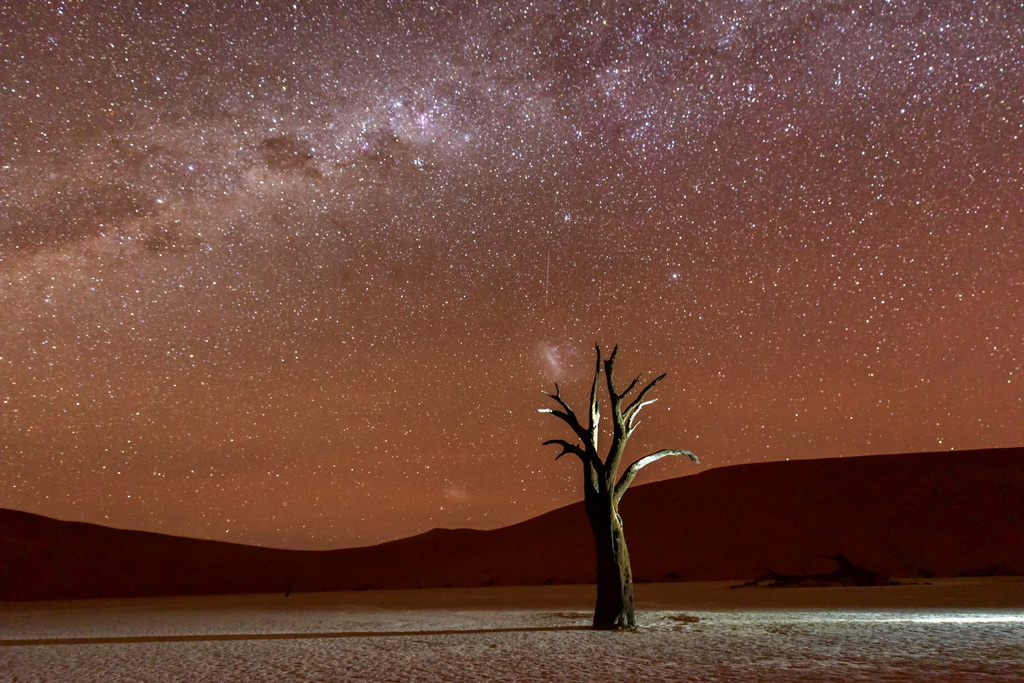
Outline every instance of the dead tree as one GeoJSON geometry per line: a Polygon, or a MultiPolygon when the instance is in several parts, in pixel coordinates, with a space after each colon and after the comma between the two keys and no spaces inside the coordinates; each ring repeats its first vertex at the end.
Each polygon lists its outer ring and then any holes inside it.
{"type": "Polygon", "coordinates": [[[552,414],[567,424],[574,434],[576,441],[557,439],[546,441],[543,445],[557,445],[562,449],[555,460],[567,454],[576,455],[583,464],[585,508],[593,534],[596,552],[597,598],[593,623],[595,629],[614,630],[635,628],[633,583],[629,558],[618,508],[621,498],[641,468],[666,456],[685,455],[697,463],[697,457],[687,450],[663,449],[636,460],[619,477],[618,471],[626,444],[638,424],[637,417],[641,409],[657,400],[647,398],[648,394],[666,375],[662,374],[649,383],[629,402],[624,405],[627,395],[640,383],[640,375],[621,393],[615,388],[614,367],[618,349],[617,345],[607,360],[603,360],[600,348],[596,347],[597,361],[591,390],[588,422],[585,426],[562,398],[557,383],[555,394],[545,393],[559,405],[559,409],[542,409],[538,411],[552,414]],[[598,389],[603,364],[612,418],[611,444],[603,461],[598,453],[598,438],[600,417],[598,389]]]}

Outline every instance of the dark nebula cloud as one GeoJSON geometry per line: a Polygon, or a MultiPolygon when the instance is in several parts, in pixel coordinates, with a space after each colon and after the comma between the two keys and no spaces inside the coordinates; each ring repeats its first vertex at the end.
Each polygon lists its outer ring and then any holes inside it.
{"type": "MultiPolygon", "coordinates": [[[[579,472],[539,443],[561,435],[558,423],[534,412],[555,380],[573,402],[585,399],[594,343],[621,345],[623,374],[670,372],[631,446],[636,456],[661,447],[691,448],[708,467],[776,459],[1011,445],[1022,443],[1024,330],[1024,8],[1014,2],[586,2],[260,2],[0,2],[0,506],[172,533],[293,547],[329,547],[372,542],[441,526],[496,527],[574,500],[579,472]]],[[[679,476],[697,469],[680,461],[645,470],[643,478],[679,476]]]]}

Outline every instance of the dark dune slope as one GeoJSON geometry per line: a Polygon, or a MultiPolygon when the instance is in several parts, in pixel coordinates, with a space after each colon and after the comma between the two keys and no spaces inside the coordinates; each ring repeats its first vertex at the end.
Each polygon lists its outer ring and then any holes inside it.
{"type": "MultiPolygon", "coordinates": [[[[1024,448],[1015,448],[762,463],[713,469],[695,475],[631,488],[621,507],[637,580],[750,579],[762,573],[765,566],[785,574],[830,569],[823,556],[838,551],[875,570],[897,577],[925,575],[950,576],[975,572],[1024,573],[1024,448]]],[[[578,503],[510,527],[490,531],[440,530],[372,547],[316,552],[259,548],[55,520],[17,511],[0,510],[0,600],[301,591],[587,582],[593,579],[593,551],[582,507],[578,503]]]]}

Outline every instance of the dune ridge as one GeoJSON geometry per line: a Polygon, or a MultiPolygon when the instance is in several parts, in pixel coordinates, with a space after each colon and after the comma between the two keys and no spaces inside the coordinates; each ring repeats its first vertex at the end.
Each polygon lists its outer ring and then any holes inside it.
{"type": "MultiPolygon", "coordinates": [[[[893,577],[1024,574],[1024,447],[755,463],[710,469],[694,475],[633,487],[621,505],[635,577],[637,581],[752,580],[768,567],[784,574],[830,570],[826,555],[839,551],[858,563],[893,577]]],[[[581,502],[511,526],[488,531],[439,529],[375,546],[326,551],[283,550],[185,538],[57,520],[15,510],[0,510],[0,601],[440,587],[582,583],[593,581],[593,548],[581,502]]]]}

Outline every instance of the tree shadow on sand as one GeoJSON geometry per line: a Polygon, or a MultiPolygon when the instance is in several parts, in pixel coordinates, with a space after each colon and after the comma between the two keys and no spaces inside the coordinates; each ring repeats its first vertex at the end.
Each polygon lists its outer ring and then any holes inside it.
{"type": "Polygon", "coordinates": [[[187,642],[239,641],[244,640],[285,640],[363,638],[423,636],[539,632],[575,631],[590,631],[592,626],[573,626],[514,627],[504,628],[433,630],[399,631],[363,631],[241,634],[212,634],[145,636],[54,638],[30,639],[14,639],[0,640],[0,647],[51,645],[135,644],[152,643],[187,642]]]}

